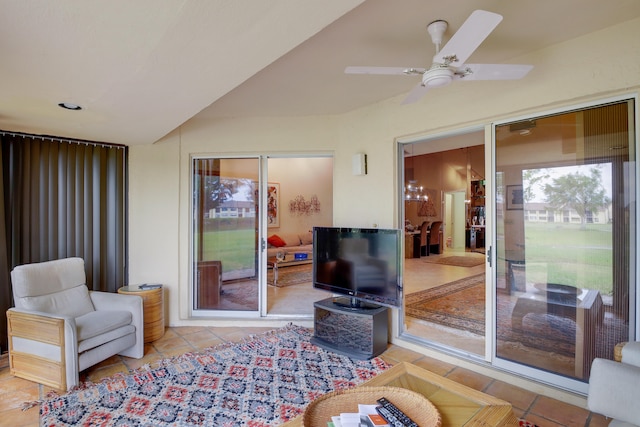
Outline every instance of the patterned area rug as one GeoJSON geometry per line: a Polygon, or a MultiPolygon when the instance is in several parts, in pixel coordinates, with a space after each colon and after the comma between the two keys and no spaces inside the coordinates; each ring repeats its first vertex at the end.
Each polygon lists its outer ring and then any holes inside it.
{"type": "Polygon", "coordinates": [[[366,361],[358,361],[321,349],[310,343],[311,333],[309,329],[293,325],[253,337],[245,342],[209,349],[199,353],[188,353],[172,360],[163,361],[159,367],[110,378],[98,384],[87,385],[80,389],[42,402],[40,413],[42,426],[52,427],[75,426],[133,426],[144,427],[191,426],[239,426],[262,427],[279,425],[301,414],[308,403],[319,396],[334,390],[353,387],[390,368],[382,359],[376,358],[366,361]]]}
{"type": "Polygon", "coordinates": [[[429,263],[465,267],[471,267],[483,264],[485,261],[485,257],[475,256],[449,256],[440,258],[432,257],[423,257],[419,258],[424,262],[429,263]]]}
{"type": "MultiPolygon", "coordinates": [[[[409,316],[480,335],[485,335],[485,277],[484,273],[465,278],[430,289],[410,294],[406,298],[406,311],[409,316]]],[[[498,309],[498,340],[514,342],[530,347],[545,351],[556,352],[568,356],[574,356],[575,322],[555,316],[535,315],[528,316],[524,319],[522,329],[514,330],[511,326],[511,314],[513,307],[508,298],[499,298],[498,309]]]]}
{"type": "MultiPolygon", "coordinates": [[[[409,294],[405,299],[405,312],[409,316],[480,335],[485,335],[485,273],[469,277],[430,289],[409,294]]],[[[547,352],[554,353],[573,358],[575,354],[575,344],[576,324],[574,320],[550,314],[531,313],[523,317],[522,328],[513,328],[511,320],[515,302],[509,295],[498,295],[497,330],[499,344],[511,343],[519,347],[523,346],[547,352]]],[[[624,340],[628,333],[628,327],[609,313],[605,313],[602,325],[597,325],[595,335],[597,356],[612,359],[615,344],[624,340]]]]}
{"type": "Polygon", "coordinates": [[[409,294],[405,297],[405,312],[408,316],[459,329],[472,332],[484,336],[485,324],[485,313],[484,274],[479,274],[429,289],[409,294]]]}
{"type": "MultiPolygon", "coordinates": [[[[307,264],[282,267],[278,267],[278,278],[276,286],[279,287],[284,287],[304,283],[312,283],[312,263],[307,264]]],[[[267,278],[267,283],[272,285],[274,276],[273,269],[268,269],[267,278]]]]}

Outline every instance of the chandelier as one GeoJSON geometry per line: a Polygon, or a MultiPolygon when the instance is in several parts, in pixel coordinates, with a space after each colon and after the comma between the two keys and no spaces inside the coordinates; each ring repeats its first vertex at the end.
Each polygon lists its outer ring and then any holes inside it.
{"type": "Polygon", "coordinates": [[[414,144],[410,144],[410,153],[405,149],[405,156],[409,158],[407,164],[406,163],[407,182],[404,188],[404,195],[405,201],[409,201],[422,202],[428,200],[428,195],[424,191],[424,187],[418,184],[414,177],[414,160],[413,156],[414,144]],[[410,161],[410,165],[408,164],[410,161]]]}
{"type": "Polygon", "coordinates": [[[418,185],[416,180],[409,180],[405,188],[405,201],[428,201],[428,195],[424,191],[424,186],[418,185]]]}

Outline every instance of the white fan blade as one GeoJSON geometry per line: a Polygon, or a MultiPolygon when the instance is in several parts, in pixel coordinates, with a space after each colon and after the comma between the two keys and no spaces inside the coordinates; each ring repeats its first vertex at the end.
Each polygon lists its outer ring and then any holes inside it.
{"type": "Polygon", "coordinates": [[[498,14],[481,10],[476,10],[467,19],[460,28],[451,38],[438,54],[434,55],[434,62],[441,63],[445,63],[446,58],[454,55],[458,60],[450,64],[457,67],[463,64],[502,20],[502,16],[498,14]]]}
{"type": "Polygon", "coordinates": [[[429,89],[430,87],[424,86],[419,82],[409,93],[405,99],[400,103],[403,105],[413,103],[417,101],[423,97],[429,89]]]}
{"type": "Polygon", "coordinates": [[[423,74],[425,69],[423,68],[399,67],[379,67],[357,66],[350,66],[346,67],[344,72],[347,74],[361,74],[384,75],[408,75],[423,74]]]}
{"type": "Polygon", "coordinates": [[[461,72],[467,69],[471,70],[471,73],[466,75],[460,75],[456,74],[454,78],[461,80],[511,80],[520,79],[526,76],[533,67],[533,65],[507,64],[466,64],[457,70],[461,72]]]}

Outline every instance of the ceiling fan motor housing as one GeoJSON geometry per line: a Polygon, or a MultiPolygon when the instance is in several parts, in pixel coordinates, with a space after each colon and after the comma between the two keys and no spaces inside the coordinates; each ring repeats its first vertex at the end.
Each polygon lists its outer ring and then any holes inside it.
{"type": "Polygon", "coordinates": [[[431,68],[424,73],[422,79],[422,86],[426,86],[432,88],[440,87],[445,86],[451,83],[453,79],[454,73],[452,69],[447,66],[438,64],[434,64],[431,68]]]}

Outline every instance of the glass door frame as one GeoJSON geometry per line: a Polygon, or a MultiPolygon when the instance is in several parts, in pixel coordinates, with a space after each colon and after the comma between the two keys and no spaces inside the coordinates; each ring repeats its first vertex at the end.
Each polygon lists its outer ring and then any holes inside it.
{"type": "MultiPolygon", "coordinates": [[[[501,125],[571,112],[604,105],[611,103],[631,100],[635,111],[634,122],[630,120],[630,127],[635,134],[630,148],[638,157],[638,151],[640,136],[634,124],[640,123],[640,115],[638,109],[638,94],[627,94],[563,107],[510,118],[492,122],[489,129],[491,142],[487,156],[490,163],[487,176],[491,177],[490,186],[491,194],[495,195],[497,190],[496,181],[497,166],[496,157],[496,128],[501,125]]],[[[492,319],[490,339],[490,358],[492,366],[532,380],[586,395],[589,383],[497,357],[497,336],[496,331],[497,313],[494,305],[492,311],[492,319]]],[[[631,213],[633,219],[630,223],[629,238],[630,261],[629,282],[629,340],[637,340],[638,324],[637,311],[640,306],[637,278],[637,266],[640,261],[640,254],[638,250],[638,227],[640,217],[638,209],[631,213]]],[[[488,236],[491,241],[491,265],[495,266],[497,262],[496,246],[497,242],[497,221],[488,221],[488,236]]],[[[629,194],[639,200],[639,187],[637,182],[640,177],[637,157],[631,163],[635,169],[631,172],[635,175],[633,180],[629,180],[630,189],[629,194]]],[[[497,290],[497,269],[494,267],[490,278],[494,301],[497,290]]],[[[496,198],[492,196],[487,210],[493,220],[496,207],[496,198]]]]}
{"type": "MultiPolygon", "coordinates": [[[[319,152],[301,152],[279,153],[274,154],[264,153],[248,154],[220,153],[190,155],[189,189],[190,193],[189,210],[190,219],[189,228],[189,251],[188,296],[189,300],[188,311],[189,318],[217,319],[234,318],[254,319],[258,318],[274,320],[300,319],[305,320],[313,318],[313,313],[305,314],[279,314],[269,313],[268,288],[268,269],[267,238],[270,233],[267,214],[269,175],[269,160],[276,159],[299,158],[327,158],[334,159],[334,153],[318,151],[319,152]],[[195,287],[193,262],[195,258],[194,248],[193,221],[194,202],[193,195],[195,191],[193,180],[194,174],[194,161],[200,159],[256,159],[258,163],[257,177],[259,193],[259,198],[257,211],[258,237],[257,254],[258,310],[204,310],[195,308],[195,287]]],[[[282,200],[280,200],[280,210],[284,207],[282,200]]]]}
{"type": "Polygon", "coordinates": [[[267,221],[266,211],[262,208],[266,203],[266,189],[267,183],[266,174],[267,156],[258,154],[251,155],[243,154],[238,155],[228,154],[203,154],[190,156],[189,189],[190,193],[189,204],[189,212],[190,218],[188,239],[189,243],[189,275],[188,293],[189,299],[188,312],[190,318],[241,318],[250,319],[264,317],[263,313],[266,309],[266,252],[265,248],[266,243],[267,221]],[[258,241],[256,249],[257,255],[257,278],[258,306],[257,310],[236,310],[196,309],[195,305],[196,289],[194,265],[196,257],[195,251],[194,220],[194,196],[195,190],[193,180],[195,172],[194,167],[195,161],[203,159],[253,159],[257,160],[258,166],[257,172],[259,193],[258,218],[258,241]]]}
{"type": "MultiPolygon", "coordinates": [[[[398,179],[397,183],[398,201],[398,224],[403,224],[406,216],[405,207],[405,149],[414,144],[431,144],[426,154],[470,147],[469,142],[463,139],[461,142],[451,145],[452,138],[483,132],[484,137],[483,141],[485,153],[484,160],[486,185],[485,189],[486,201],[492,197],[491,184],[493,177],[490,172],[492,139],[491,138],[491,125],[481,124],[434,134],[426,134],[408,138],[398,138],[396,142],[398,179]]],[[[492,337],[485,332],[484,339],[484,354],[474,353],[435,341],[428,340],[407,331],[404,308],[398,311],[397,333],[399,337],[417,343],[421,346],[431,348],[441,352],[455,355],[469,360],[487,363],[491,361],[492,337]]],[[[485,331],[490,331],[495,320],[493,315],[494,311],[495,290],[492,285],[493,269],[494,264],[485,262],[485,280],[486,284],[485,299],[487,303],[485,310],[485,331]]],[[[485,205],[486,248],[488,257],[492,248],[489,245],[489,231],[493,219],[491,206],[485,205]]],[[[404,284],[405,277],[403,260],[403,272],[402,279],[404,284]]]]}

